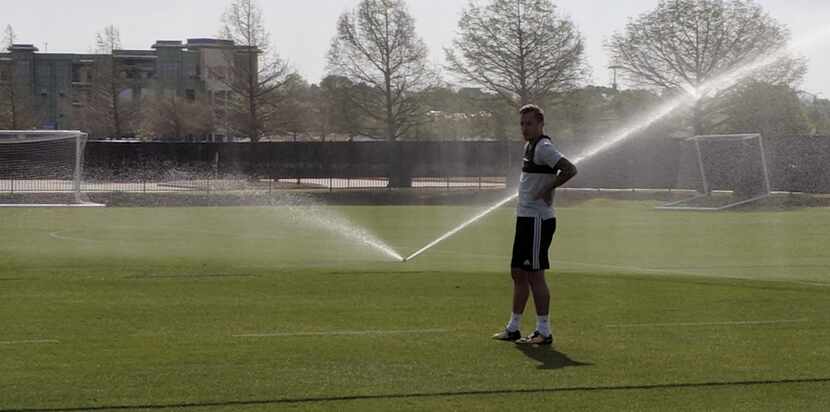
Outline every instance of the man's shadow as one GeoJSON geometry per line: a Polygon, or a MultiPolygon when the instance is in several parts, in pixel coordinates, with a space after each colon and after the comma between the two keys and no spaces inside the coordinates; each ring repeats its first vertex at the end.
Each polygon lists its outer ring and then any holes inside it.
{"type": "Polygon", "coordinates": [[[553,370],[568,367],[591,366],[594,364],[581,362],[570,359],[567,355],[556,350],[550,346],[542,345],[537,345],[517,344],[516,348],[527,356],[527,357],[540,363],[536,369],[553,370]]]}

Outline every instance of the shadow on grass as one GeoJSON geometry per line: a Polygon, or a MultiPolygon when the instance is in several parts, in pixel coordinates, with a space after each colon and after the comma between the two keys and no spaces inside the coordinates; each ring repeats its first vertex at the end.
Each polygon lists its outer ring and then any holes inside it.
{"type": "Polygon", "coordinates": [[[573,360],[567,355],[556,350],[550,346],[536,345],[523,345],[517,344],[516,348],[529,358],[539,363],[536,369],[545,370],[554,370],[568,367],[593,366],[593,364],[581,362],[573,360]]]}
{"type": "Polygon", "coordinates": [[[583,392],[661,390],[724,387],[740,387],[764,385],[817,384],[830,383],[830,378],[802,378],[800,379],[726,381],[675,383],[605,386],[589,386],[513,389],[501,389],[437,392],[380,394],[376,395],[351,395],[337,396],[249,400],[212,401],[133,405],[104,405],[57,408],[42,408],[0,409],[0,412],[80,412],[114,410],[122,410],[137,411],[142,410],[207,408],[216,407],[270,406],[275,409],[280,406],[293,404],[322,403],[362,400],[395,400],[442,397],[466,397],[517,394],[547,394],[571,392],[583,392]]]}

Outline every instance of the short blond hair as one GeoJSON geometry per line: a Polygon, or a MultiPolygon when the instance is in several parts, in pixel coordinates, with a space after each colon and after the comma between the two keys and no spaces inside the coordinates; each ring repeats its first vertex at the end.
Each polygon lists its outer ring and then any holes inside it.
{"type": "Polygon", "coordinates": [[[538,106],[534,104],[527,104],[519,109],[520,116],[528,113],[534,113],[539,121],[543,123],[544,121],[544,111],[538,106]]]}

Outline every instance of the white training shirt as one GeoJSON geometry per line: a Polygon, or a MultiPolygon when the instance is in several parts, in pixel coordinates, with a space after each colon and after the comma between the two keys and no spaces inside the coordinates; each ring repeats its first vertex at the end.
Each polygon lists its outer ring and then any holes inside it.
{"type": "MultiPolygon", "coordinates": [[[[544,220],[550,219],[555,217],[555,211],[552,205],[548,206],[544,199],[535,199],[537,192],[554,181],[556,175],[550,174],[527,173],[523,172],[521,175],[518,192],[518,198],[517,217],[539,217],[544,220]]],[[[562,155],[549,139],[541,139],[537,144],[534,155],[533,162],[538,165],[546,165],[552,168],[564,157],[562,155]]],[[[525,154],[531,143],[529,141],[525,146],[525,154]]]]}

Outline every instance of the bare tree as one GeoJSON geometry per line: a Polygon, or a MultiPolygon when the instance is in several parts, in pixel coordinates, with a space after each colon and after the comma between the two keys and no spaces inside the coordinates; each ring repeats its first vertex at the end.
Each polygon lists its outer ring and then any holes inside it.
{"type": "MultiPolygon", "coordinates": [[[[437,81],[437,74],[429,67],[427,47],[422,39],[416,35],[414,20],[403,0],[362,0],[353,11],[342,14],[337,25],[337,33],[330,48],[328,59],[330,74],[344,76],[358,85],[349,94],[349,103],[360,109],[367,121],[360,125],[360,133],[393,142],[404,136],[418,124],[426,121],[425,110],[418,92],[428,88],[437,81]]],[[[411,187],[411,180],[402,161],[403,157],[399,147],[395,147],[389,162],[389,185],[395,187],[411,187]]]]}
{"type": "Polygon", "coordinates": [[[268,129],[280,134],[287,134],[293,136],[296,141],[298,135],[303,134],[313,129],[317,120],[311,116],[312,107],[311,109],[310,86],[298,73],[292,73],[286,77],[282,87],[277,92],[278,97],[275,101],[275,115],[271,118],[268,129]]]}
{"type": "Polygon", "coordinates": [[[330,74],[343,76],[355,83],[370,86],[362,92],[351,93],[350,103],[359,108],[371,121],[363,126],[361,133],[371,136],[384,138],[389,141],[394,141],[404,135],[423,118],[423,109],[419,103],[417,92],[426,89],[436,82],[437,76],[428,63],[428,50],[422,39],[416,35],[414,18],[409,13],[403,0],[363,0],[353,11],[342,14],[337,25],[337,34],[332,43],[328,58],[330,74]]]}
{"type": "Polygon", "coordinates": [[[128,127],[128,122],[131,110],[121,97],[122,92],[130,86],[122,66],[116,57],[114,52],[122,48],[119,28],[110,24],[95,35],[96,52],[101,55],[97,60],[94,69],[94,80],[90,90],[90,94],[84,108],[84,117],[91,132],[95,135],[113,137],[123,137],[128,127]]]}
{"type": "Polygon", "coordinates": [[[229,118],[235,131],[247,137],[255,143],[270,131],[270,126],[275,122],[284,93],[281,92],[293,71],[272,49],[269,33],[266,28],[262,10],[256,0],[233,0],[226,10],[221,19],[220,37],[233,41],[238,46],[243,46],[244,50],[226,50],[226,67],[214,70],[213,76],[225,83],[230,90],[229,118]]]}
{"type": "Polygon", "coordinates": [[[572,88],[589,73],[584,58],[584,40],[573,22],[557,13],[554,4],[549,0],[493,0],[483,7],[472,1],[463,11],[458,26],[459,37],[454,40],[452,48],[445,49],[449,70],[459,75],[464,81],[473,83],[499,95],[510,105],[519,106],[541,100],[553,93],[572,88]]]}
{"type": "MultiPolygon", "coordinates": [[[[0,61],[0,129],[16,129],[16,114],[14,102],[14,92],[12,88],[13,83],[12,80],[14,69],[14,65],[13,60],[9,59],[5,61],[0,61]]],[[[5,53],[14,42],[15,33],[11,25],[7,25],[3,32],[2,40],[0,43],[0,53],[5,53]]]]}
{"type": "MultiPolygon", "coordinates": [[[[628,23],[624,32],[615,34],[606,45],[614,62],[629,81],[639,86],[675,90],[693,90],[707,94],[707,90],[700,90],[707,82],[780,49],[785,46],[790,37],[788,29],[772,18],[754,0],[665,0],[653,10],[628,23]]],[[[801,79],[807,70],[804,60],[786,56],[750,77],[767,83],[792,85],[801,79]]],[[[694,132],[699,135],[712,127],[705,122],[723,108],[717,106],[732,90],[728,88],[716,92],[713,98],[700,100],[695,104],[692,117],[694,132]]]]}
{"type": "Polygon", "coordinates": [[[145,96],[142,100],[142,114],[138,134],[142,137],[177,139],[188,138],[203,138],[210,135],[214,128],[214,122],[213,111],[207,101],[197,98],[192,100],[174,95],[162,95],[156,96],[145,96]]]}
{"type": "Polygon", "coordinates": [[[3,35],[2,44],[4,50],[12,46],[16,41],[16,33],[11,25],[7,25],[3,31],[3,35]]]}
{"type": "MultiPolygon", "coordinates": [[[[31,92],[27,92],[25,82],[17,81],[17,69],[13,58],[0,62],[0,129],[24,129],[31,128],[36,125],[31,96],[31,92]]],[[[0,46],[2,53],[11,48],[16,41],[16,33],[11,25],[7,25],[3,32],[3,38],[0,46]]]]}

